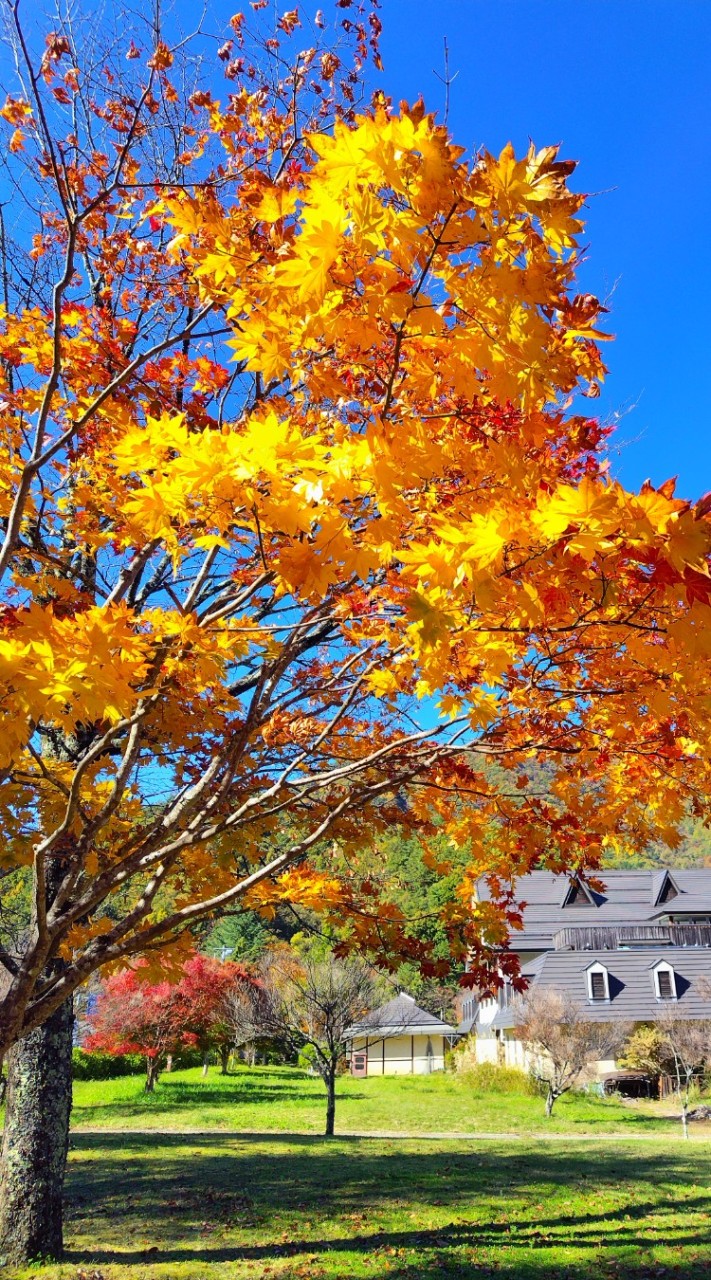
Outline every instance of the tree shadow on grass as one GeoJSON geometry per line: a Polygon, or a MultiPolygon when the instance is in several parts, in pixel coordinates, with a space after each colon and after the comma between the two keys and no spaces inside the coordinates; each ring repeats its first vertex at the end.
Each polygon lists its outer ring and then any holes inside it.
{"type": "MultiPolygon", "coordinates": [[[[382,1259],[383,1271],[369,1271],[369,1275],[395,1280],[407,1277],[440,1277],[449,1273],[464,1278],[491,1274],[516,1280],[550,1277],[552,1257],[555,1253],[555,1277],[574,1276],[576,1280],[598,1280],[604,1274],[614,1274],[615,1280],[648,1280],[667,1271],[648,1256],[655,1242],[632,1226],[619,1223],[622,1214],[572,1221],[564,1216],[550,1219],[539,1225],[492,1222],[444,1226],[430,1230],[378,1231],[341,1237],[312,1235],[289,1242],[236,1245],[215,1244],[209,1247],[169,1246],[134,1251],[103,1249],[69,1251],[66,1261],[99,1267],[112,1264],[144,1267],[149,1259],[164,1266],[171,1263],[211,1266],[255,1263],[255,1274],[261,1274],[256,1265],[292,1259],[303,1276],[303,1265],[343,1254],[343,1271],[330,1267],[329,1275],[351,1277],[354,1265],[348,1258],[382,1259]],[[560,1249],[572,1251],[578,1255],[567,1270],[560,1265],[560,1249]],[[600,1233],[601,1223],[619,1222],[617,1230],[604,1238],[600,1233]],[[619,1258],[620,1251],[633,1257],[619,1258]]],[[[674,1280],[709,1280],[711,1233],[668,1230],[663,1242],[675,1250],[674,1280]],[[690,1248],[705,1253],[704,1258],[681,1259],[677,1250],[690,1248]]]]}
{"type": "MultiPolygon", "coordinates": [[[[150,1113],[191,1108],[208,1111],[215,1108],[227,1108],[237,1110],[242,1106],[268,1106],[272,1104],[287,1104],[290,1112],[306,1110],[325,1103],[326,1094],[319,1081],[314,1081],[314,1093],[304,1093],[304,1078],[295,1074],[294,1080],[285,1082],[279,1077],[272,1084],[261,1079],[248,1081],[243,1085],[240,1077],[209,1077],[203,1082],[187,1082],[163,1077],[152,1095],[139,1090],[134,1097],[86,1106],[74,1105],[73,1120],[75,1124],[88,1124],[100,1114],[108,1110],[113,1117],[140,1117],[150,1113]],[[230,1081],[239,1081],[238,1088],[230,1081]]],[[[350,1088],[338,1093],[338,1100],[361,1100],[365,1095],[356,1089],[350,1088]]]]}
{"type": "Polygon", "coordinates": [[[708,1280],[711,1268],[711,1193],[699,1188],[706,1181],[704,1149],[654,1152],[620,1147],[562,1150],[531,1144],[526,1150],[459,1143],[446,1150],[422,1142],[270,1137],[218,1135],[197,1142],[174,1136],[160,1139],[118,1135],[79,1136],[74,1143],[87,1161],[72,1168],[70,1234],[81,1234],[84,1219],[97,1246],[69,1252],[68,1260],[79,1265],[192,1263],[196,1268],[235,1263],[254,1267],[255,1277],[267,1261],[292,1259],[301,1269],[314,1258],[329,1257],[329,1280],[345,1280],[368,1257],[368,1276],[378,1280],[431,1280],[452,1274],[467,1280],[494,1274],[507,1280],[545,1280],[550,1276],[592,1280],[605,1275],[640,1280],[659,1273],[650,1252],[661,1244],[675,1249],[675,1280],[708,1280]],[[422,1229],[412,1218],[431,1210],[450,1220],[422,1229]],[[155,1253],[131,1247],[130,1230],[154,1241],[155,1253]],[[114,1248],[104,1224],[117,1223],[128,1250],[114,1248]],[[398,1221],[381,1226],[373,1219],[388,1215],[398,1221]],[[601,1192],[609,1199],[596,1209],[601,1192]]]}

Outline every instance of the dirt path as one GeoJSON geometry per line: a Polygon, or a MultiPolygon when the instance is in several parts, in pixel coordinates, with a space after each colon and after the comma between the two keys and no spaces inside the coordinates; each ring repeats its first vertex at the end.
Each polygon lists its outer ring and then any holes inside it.
{"type": "MultiPolygon", "coordinates": [[[[668,1138],[681,1140],[681,1130],[641,1133],[616,1132],[564,1133],[559,1132],[537,1133],[440,1131],[421,1133],[402,1131],[372,1130],[367,1132],[355,1131],[341,1131],[336,1133],[336,1139],[430,1141],[515,1142],[519,1141],[588,1142],[601,1143],[639,1141],[663,1141],[668,1138]]],[[[158,1128],[99,1128],[82,1126],[72,1128],[71,1135],[103,1135],[133,1137],[140,1136],[167,1137],[232,1138],[237,1141],[245,1138],[274,1139],[284,1140],[309,1138],[317,1140],[323,1136],[312,1131],[276,1131],[187,1128],[162,1129],[158,1128]]],[[[692,1138],[702,1140],[711,1138],[711,1130],[695,1132],[692,1138]]]]}

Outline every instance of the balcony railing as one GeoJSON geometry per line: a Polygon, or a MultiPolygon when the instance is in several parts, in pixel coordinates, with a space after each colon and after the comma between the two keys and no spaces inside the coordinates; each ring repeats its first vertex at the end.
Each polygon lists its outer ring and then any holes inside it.
{"type": "Polygon", "coordinates": [[[644,924],[629,926],[565,927],[552,936],[555,950],[608,950],[646,948],[662,946],[691,947],[711,947],[711,923],[689,923],[685,924],[658,925],[644,924]]]}

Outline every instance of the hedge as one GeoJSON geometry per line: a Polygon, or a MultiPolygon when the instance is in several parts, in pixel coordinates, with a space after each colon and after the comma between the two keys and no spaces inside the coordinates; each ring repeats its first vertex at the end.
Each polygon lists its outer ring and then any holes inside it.
{"type": "MultiPolygon", "coordinates": [[[[101,1051],[89,1052],[80,1048],[74,1048],[72,1056],[73,1070],[73,1078],[77,1080],[102,1080],[146,1073],[146,1065],[145,1056],[138,1054],[114,1055],[101,1051]]],[[[203,1060],[200,1051],[188,1049],[177,1055],[173,1055],[173,1069],[178,1069],[201,1066],[203,1060]]],[[[211,1054],[211,1060],[216,1061],[216,1055],[211,1054]]]]}
{"type": "Polygon", "coordinates": [[[79,1080],[102,1080],[145,1073],[146,1068],[143,1056],[138,1054],[114,1055],[99,1051],[91,1053],[76,1047],[72,1054],[72,1064],[73,1078],[79,1080]]]}

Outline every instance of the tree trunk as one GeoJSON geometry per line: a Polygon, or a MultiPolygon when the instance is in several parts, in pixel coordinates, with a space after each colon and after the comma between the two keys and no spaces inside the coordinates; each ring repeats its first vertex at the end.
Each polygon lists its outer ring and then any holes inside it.
{"type": "Polygon", "coordinates": [[[7,1106],[2,1152],[2,1187],[0,1196],[0,1263],[19,1265],[40,1259],[60,1259],[63,1251],[62,1197],[67,1155],[71,1104],[71,1069],[73,1018],[72,1000],[67,1000],[43,1025],[13,1045],[8,1056],[7,1106]]]}
{"type": "Polygon", "coordinates": [[[206,1052],[203,1057],[202,1074],[202,1079],[206,1078],[208,1074],[209,1062],[209,1053],[206,1052]]]}
{"type": "Polygon", "coordinates": [[[551,1116],[556,1098],[555,1094],[550,1089],[547,1095],[545,1107],[545,1114],[548,1118],[551,1116]]]}
{"type": "Polygon", "coordinates": [[[230,1052],[230,1047],[227,1045],[222,1045],[219,1051],[220,1055],[221,1075],[228,1075],[228,1071],[230,1052]]]}
{"type": "Polygon", "coordinates": [[[682,1129],[684,1140],[689,1138],[688,1116],[689,1098],[689,1081],[687,1080],[685,1091],[681,1099],[682,1103],[681,1122],[682,1120],[682,1129]]]}
{"type": "Polygon", "coordinates": [[[146,1057],[146,1070],[145,1093],[153,1093],[160,1073],[160,1063],[158,1057],[146,1057]]]}
{"type": "Polygon", "coordinates": [[[335,1092],[335,1070],[329,1070],[325,1080],[327,1092],[327,1106],[325,1136],[330,1137],[334,1136],[336,1099],[335,1092]]]}

